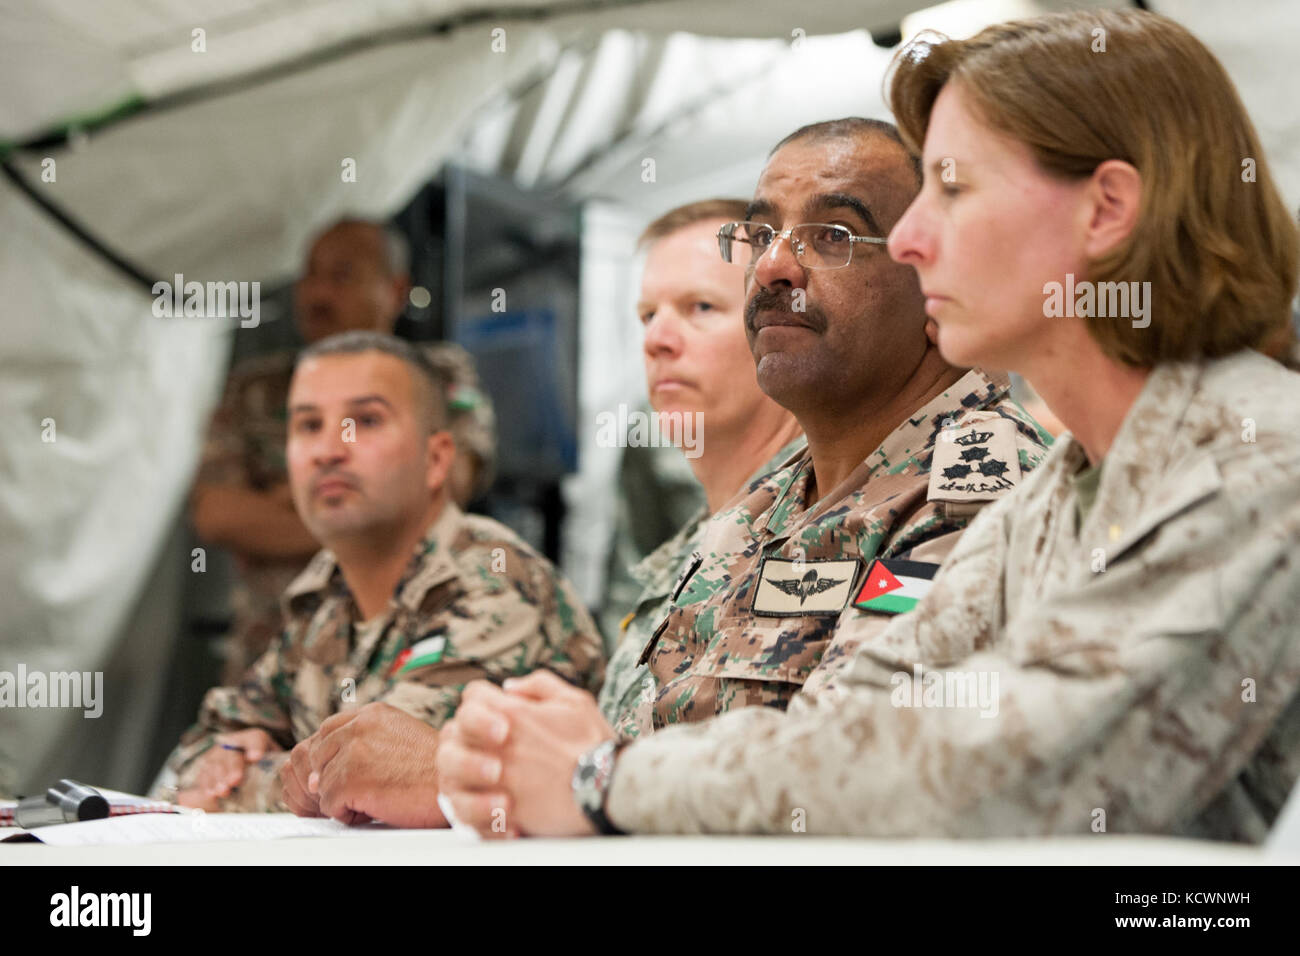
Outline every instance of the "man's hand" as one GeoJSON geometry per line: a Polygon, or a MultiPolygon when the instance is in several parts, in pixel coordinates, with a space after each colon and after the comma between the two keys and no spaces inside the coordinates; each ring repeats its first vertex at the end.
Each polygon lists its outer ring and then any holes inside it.
{"type": "Polygon", "coordinates": [[[315,797],[319,813],[351,825],[373,819],[398,827],[444,827],[448,824],[437,804],[438,789],[434,766],[440,738],[439,730],[385,703],[371,703],[356,711],[330,716],[313,736],[298,746],[306,747],[310,771],[306,781],[308,794],[315,797]]]}
{"type": "Polygon", "coordinates": [[[436,763],[443,793],[450,799],[457,818],[487,838],[518,835],[561,836],[593,835],[594,829],[573,799],[571,781],[581,754],[615,735],[591,694],[572,686],[553,673],[542,670],[520,679],[507,679],[503,689],[482,680],[467,685],[457,716],[445,726],[436,763]]]}
{"type": "Polygon", "coordinates": [[[269,752],[281,751],[281,747],[262,728],[250,728],[245,730],[217,735],[213,747],[201,756],[195,764],[195,781],[192,787],[178,792],[176,801],[179,805],[213,811],[219,809],[219,801],[232,793],[243,781],[246,767],[259,761],[269,752]]]}
{"type": "Polygon", "coordinates": [[[313,735],[295,745],[288,760],[281,766],[279,773],[282,787],[280,797],[294,814],[304,817],[321,817],[321,813],[317,795],[307,787],[312,774],[310,759],[310,749],[317,736],[313,735]]]}

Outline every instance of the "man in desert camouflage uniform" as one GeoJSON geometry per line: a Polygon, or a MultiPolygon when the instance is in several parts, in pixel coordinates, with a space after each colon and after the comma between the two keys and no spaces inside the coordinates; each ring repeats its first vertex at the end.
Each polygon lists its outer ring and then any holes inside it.
{"type": "MultiPolygon", "coordinates": [[[[717,254],[717,228],[743,214],[745,200],[710,199],[675,208],[648,225],[639,242],[647,250],[637,305],[649,398],[665,434],[680,447],[664,449],[682,457],[705,502],[698,513],[632,571],[642,585],[641,596],[623,622],[601,692],[600,706],[617,715],[624,700],[635,703],[647,681],[653,692],[653,678],[636,660],[667,600],[678,567],[692,551],[709,513],[796,452],[804,442],[793,417],[759,389],[743,326],[744,266],[725,263],[717,254]],[[695,426],[690,434],[675,432],[688,415],[695,426]]],[[[291,808],[305,815],[325,814],[351,823],[363,817],[400,818],[409,826],[441,825],[429,785],[437,740],[412,719],[361,711],[355,718],[334,717],[294,749],[286,791],[291,808]],[[406,816],[409,795],[420,808],[418,816],[406,816]]]]}
{"type": "Polygon", "coordinates": [[[221,810],[282,808],[278,772],[292,747],[334,713],[380,701],[436,728],[454,713],[463,684],[478,677],[499,681],[543,666],[584,687],[598,688],[603,670],[601,640],[576,595],[548,562],[497,521],[462,513],[445,488],[455,447],[444,429],[449,382],[417,348],[377,333],[352,333],[311,346],[300,360],[290,393],[289,472],[302,519],[328,544],[284,593],[284,633],[235,687],[214,688],[204,700],[198,721],[169,761],[183,803],[221,810]],[[428,453],[418,454],[423,434],[428,453]]]}
{"type": "MultiPolygon", "coordinates": [[[[231,594],[233,625],[225,656],[222,680],[232,685],[281,631],[280,597],[320,545],[299,520],[288,492],[285,464],[286,402],[297,353],[286,351],[246,359],[234,368],[207,435],[191,501],[192,520],[202,540],[231,549],[239,570],[231,594]]],[[[335,333],[356,329],[390,332],[403,308],[409,287],[407,250],[403,236],[379,223],[347,219],[327,227],[314,239],[293,300],[299,334],[309,344],[335,333]]],[[[459,450],[450,481],[453,500],[463,507],[487,490],[495,457],[495,422],[491,404],[480,386],[470,355],[449,342],[427,345],[431,360],[450,375],[449,425],[459,450]]]]}

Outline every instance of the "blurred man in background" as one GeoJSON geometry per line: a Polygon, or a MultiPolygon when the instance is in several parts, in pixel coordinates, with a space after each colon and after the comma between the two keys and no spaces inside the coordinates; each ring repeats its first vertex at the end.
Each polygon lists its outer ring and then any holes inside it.
{"type": "MultiPolygon", "coordinates": [[[[191,499],[191,519],[201,540],[233,552],[239,573],[231,595],[233,625],[225,650],[222,683],[233,684],[281,630],[279,596],[320,546],[295,513],[285,469],[286,399],[297,353],[290,350],[247,359],[232,370],[223,398],[211,424],[191,499]]],[[[347,218],[329,225],[314,239],[294,294],[295,325],[308,346],[330,335],[356,329],[391,333],[409,295],[409,248],[403,235],[383,223],[347,218]]],[[[479,385],[471,357],[457,346],[440,343],[430,347],[430,358],[452,376],[451,429],[460,449],[451,479],[452,497],[462,508],[487,489],[495,455],[495,425],[491,407],[479,385]]]]}

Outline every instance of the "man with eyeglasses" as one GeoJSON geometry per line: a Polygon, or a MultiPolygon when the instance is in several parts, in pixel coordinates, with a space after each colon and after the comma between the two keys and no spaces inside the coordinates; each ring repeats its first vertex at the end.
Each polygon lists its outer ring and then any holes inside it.
{"type": "Polygon", "coordinates": [[[950,367],[927,336],[923,300],[913,272],[894,263],[884,250],[885,235],[919,189],[919,172],[889,123],[852,119],[805,127],[774,148],[743,222],[723,225],[718,238],[723,259],[748,262],[745,323],[761,389],[794,414],[809,437],[807,451],[743,495],[713,521],[702,550],[683,571],[673,605],[642,654],[658,681],[654,726],[704,719],[743,705],[786,706],[795,693],[824,688],[853,648],[832,640],[840,614],[866,604],[884,621],[914,602],[977,509],[1014,487],[1023,471],[1038,463],[1049,440],[1037,423],[1010,400],[1006,376],[950,367]]]}
{"type": "MultiPolygon", "coordinates": [[[[885,237],[920,189],[920,168],[889,123],[853,118],[805,126],[778,144],[769,157],[744,221],[722,226],[718,245],[725,261],[747,261],[745,325],[761,389],[793,413],[808,437],[808,449],[778,470],[754,482],[712,518],[699,549],[681,570],[669,608],[640,655],[657,680],[652,729],[757,704],[783,709],[796,694],[827,690],[857,645],[878,632],[858,626],[853,640],[836,638],[840,615],[866,610],[884,626],[923,595],[936,568],[978,509],[1009,491],[1044,455],[1050,437],[1010,397],[1006,374],[953,368],[937,352],[914,271],[894,263],[883,248],[885,237]]],[[[463,706],[444,732],[436,760],[442,786],[457,816],[485,834],[575,832],[574,825],[613,833],[601,809],[618,738],[589,695],[539,674],[496,686],[477,681],[466,688],[463,706]]],[[[412,800],[409,822],[395,803],[387,804],[387,823],[419,825],[419,800],[412,800]]]]}

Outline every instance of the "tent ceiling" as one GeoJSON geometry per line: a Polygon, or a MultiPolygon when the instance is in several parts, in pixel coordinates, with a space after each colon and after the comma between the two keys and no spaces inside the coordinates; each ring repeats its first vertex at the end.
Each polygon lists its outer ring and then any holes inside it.
{"type": "MultiPolygon", "coordinates": [[[[45,155],[56,155],[79,175],[58,190],[56,201],[112,246],[161,273],[172,258],[241,269],[260,261],[268,277],[289,267],[310,223],[287,224],[264,204],[280,197],[327,194],[324,155],[357,156],[368,125],[376,131],[395,109],[429,130],[415,155],[391,155],[399,140],[384,142],[387,187],[371,181],[338,202],[375,215],[390,212],[444,159],[455,158],[483,171],[511,176],[525,186],[559,186],[579,198],[606,197],[648,215],[700,194],[749,190],[769,144],[801,123],[848,114],[886,115],[878,87],[888,53],[875,45],[866,26],[888,31],[925,0],[888,0],[851,4],[750,0],[739,18],[734,4],[688,0],[513,0],[508,7],[468,0],[380,0],[368,4],[320,0],[48,0],[38,8],[14,0],[0,0],[7,27],[0,36],[0,82],[13,93],[0,104],[0,140],[20,141],[126,102],[144,103],[144,111],[95,130],[94,169],[75,170],[89,160],[52,144],[16,154],[15,164],[30,180],[45,155]],[[130,167],[111,173],[121,187],[147,179],[178,196],[171,209],[214,183],[194,180],[188,164],[237,166],[264,184],[256,211],[229,205],[228,216],[281,238],[251,244],[232,262],[219,231],[205,225],[206,244],[180,241],[184,222],[149,238],[130,213],[92,194],[104,187],[109,157],[130,167]],[[183,141],[164,118],[180,113],[204,118],[200,128],[225,134],[183,141]],[[488,48],[497,24],[507,29],[510,55],[497,61],[488,48]],[[190,31],[202,25],[208,52],[191,52],[190,31]],[[656,183],[646,183],[640,173],[646,157],[656,160],[656,183]],[[318,88],[336,91],[331,99],[309,95],[318,88]],[[383,73],[383,93],[372,84],[383,73]]],[[[1300,35],[1300,5],[1284,0],[1258,0],[1247,17],[1225,12],[1219,0],[1156,0],[1155,7],[1183,21],[1222,57],[1253,114],[1289,204],[1300,205],[1300,125],[1294,122],[1300,77],[1289,71],[1286,38],[1300,35]]],[[[1043,9],[1069,5],[1062,0],[1039,0],[1043,9]]]]}
{"type": "Polygon", "coordinates": [[[98,114],[136,97],[152,102],[390,39],[413,38],[424,32],[474,29],[483,31],[485,48],[492,28],[531,21],[547,21],[563,34],[621,28],[664,32],[685,28],[698,33],[722,36],[763,35],[789,37],[796,27],[811,35],[859,28],[894,29],[903,15],[927,3],[910,0],[873,0],[856,4],[810,3],[793,8],[784,0],[747,0],[739,17],[736,4],[693,0],[508,0],[498,3],[475,0],[163,0],[43,0],[38,7],[29,0],[0,0],[5,29],[0,36],[0,82],[12,93],[0,106],[0,139],[22,142],[57,125],[98,114]],[[206,53],[193,50],[193,30],[203,29],[206,53]]]}
{"type": "MultiPolygon", "coordinates": [[[[582,197],[607,197],[651,215],[699,196],[750,190],[769,146],[802,123],[848,115],[888,116],[881,94],[881,75],[892,53],[875,45],[868,30],[860,29],[789,43],[787,35],[773,30],[768,39],[729,39],[681,33],[666,36],[615,29],[564,51],[552,75],[522,92],[506,108],[477,117],[460,159],[484,171],[511,176],[525,186],[559,185],[582,197]],[[645,158],[656,159],[657,184],[643,183],[640,169],[645,158]]],[[[1290,69],[1289,37],[1300,36],[1300,4],[1290,0],[1260,0],[1251,6],[1251,16],[1239,16],[1219,0],[1158,0],[1151,6],[1189,27],[1222,59],[1249,109],[1288,205],[1300,207],[1300,125],[1294,104],[1300,100],[1300,76],[1290,69]]]]}

